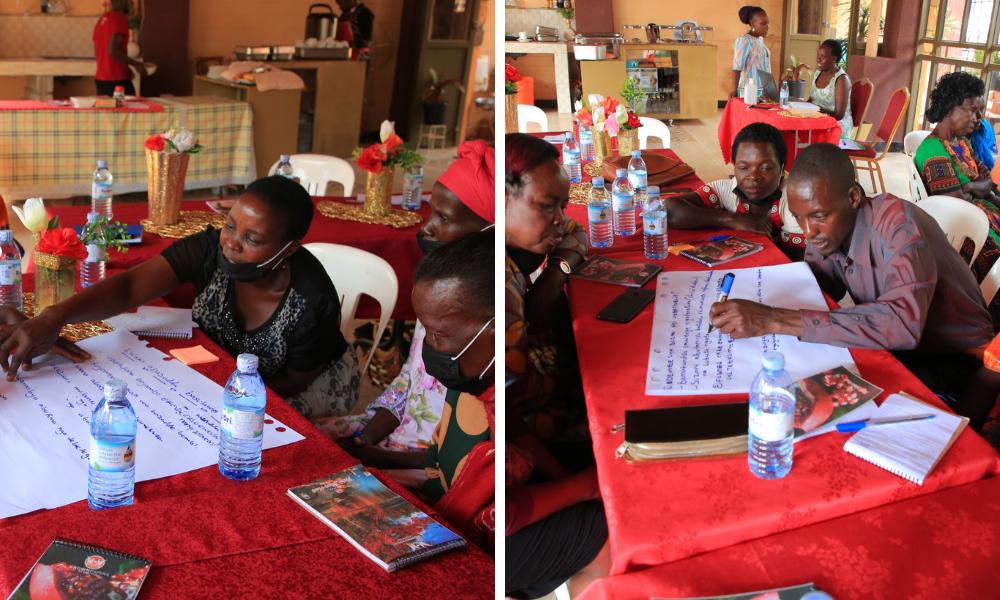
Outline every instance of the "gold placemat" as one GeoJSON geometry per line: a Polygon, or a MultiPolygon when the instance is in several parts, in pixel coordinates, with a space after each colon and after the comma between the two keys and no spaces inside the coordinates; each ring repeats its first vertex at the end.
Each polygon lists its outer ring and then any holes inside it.
{"type": "Polygon", "coordinates": [[[160,225],[152,223],[149,219],[143,219],[141,223],[145,231],[167,238],[178,239],[202,232],[210,225],[218,229],[222,228],[226,221],[226,216],[215,212],[199,211],[180,211],[180,221],[172,225],[160,225]]]}
{"type": "Polygon", "coordinates": [[[802,114],[797,114],[786,110],[776,112],[778,116],[792,118],[821,118],[827,116],[822,113],[818,112],[813,112],[802,114]]]}
{"type": "MultiPolygon", "coordinates": [[[[587,195],[592,186],[589,181],[585,183],[570,184],[570,203],[574,204],[587,205],[587,195]]],[[[585,174],[591,177],[597,177],[602,175],[602,167],[600,167],[594,162],[589,162],[584,165],[583,170],[585,174]]]]}
{"type": "MultiPolygon", "coordinates": [[[[73,342],[77,342],[92,337],[113,331],[115,329],[103,321],[67,325],[63,327],[60,335],[73,342]]],[[[29,317],[34,315],[34,294],[31,292],[25,292],[22,297],[23,303],[23,313],[29,317]]]]}
{"type": "Polygon", "coordinates": [[[323,215],[330,218],[354,221],[369,224],[385,225],[398,229],[403,229],[421,224],[424,220],[418,213],[414,212],[392,209],[391,214],[383,216],[376,216],[365,213],[362,205],[347,205],[332,201],[322,201],[317,204],[317,210],[323,215]]]}

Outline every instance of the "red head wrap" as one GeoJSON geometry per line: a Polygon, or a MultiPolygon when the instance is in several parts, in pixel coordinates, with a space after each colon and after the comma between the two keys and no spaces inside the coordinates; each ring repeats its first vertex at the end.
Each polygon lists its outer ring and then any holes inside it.
{"type": "Polygon", "coordinates": [[[491,224],[495,223],[495,150],[481,140],[461,143],[457,152],[458,158],[438,180],[476,214],[491,224]]]}

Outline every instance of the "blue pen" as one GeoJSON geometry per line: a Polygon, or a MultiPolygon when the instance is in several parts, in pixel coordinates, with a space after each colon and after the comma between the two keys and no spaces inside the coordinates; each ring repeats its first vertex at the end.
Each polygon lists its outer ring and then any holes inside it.
{"type": "Polygon", "coordinates": [[[729,235],[719,235],[706,239],[689,242],[680,242],[670,245],[671,247],[679,245],[691,245],[708,242],[712,242],[721,241],[729,238],[729,235]]]}
{"type": "Polygon", "coordinates": [[[841,433],[849,433],[856,432],[869,427],[907,422],[933,419],[935,415],[921,415],[897,419],[871,419],[864,421],[849,422],[836,425],[837,431],[841,433]]]}
{"type": "MultiPolygon", "coordinates": [[[[717,301],[721,303],[727,300],[735,277],[734,273],[730,272],[723,277],[720,295],[717,301]]],[[[710,325],[708,331],[709,335],[713,330],[714,328],[710,321],[710,325]]]]}

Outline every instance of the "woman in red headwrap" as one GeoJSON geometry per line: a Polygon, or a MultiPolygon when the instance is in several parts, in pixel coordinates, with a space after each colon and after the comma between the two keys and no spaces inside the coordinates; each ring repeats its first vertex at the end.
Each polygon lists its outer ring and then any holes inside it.
{"type": "MultiPolygon", "coordinates": [[[[415,326],[408,359],[387,389],[368,406],[364,414],[339,418],[322,425],[321,429],[367,466],[384,469],[400,483],[412,489],[420,489],[426,479],[427,450],[433,443],[432,435],[444,411],[448,389],[425,371],[422,350],[426,334],[423,324],[418,320],[415,326]]],[[[492,226],[494,222],[495,151],[483,141],[465,142],[458,148],[458,160],[451,164],[433,187],[430,200],[431,216],[417,235],[418,246],[424,255],[445,244],[492,226]]]]}

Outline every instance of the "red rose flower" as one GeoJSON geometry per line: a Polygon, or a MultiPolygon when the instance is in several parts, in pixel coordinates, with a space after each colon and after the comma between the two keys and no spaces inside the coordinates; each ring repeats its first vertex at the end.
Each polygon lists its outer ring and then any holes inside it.
{"type": "Polygon", "coordinates": [[[145,146],[146,148],[154,151],[161,152],[165,149],[166,142],[162,135],[158,134],[148,138],[145,142],[145,146]]]}
{"type": "Polygon", "coordinates": [[[522,78],[519,74],[517,70],[514,66],[507,64],[505,67],[505,83],[514,82],[518,82],[522,80],[522,78]]]}
{"type": "Polygon", "coordinates": [[[383,145],[385,149],[386,155],[390,153],[403,143],[403,140],[397,135],[393,132],[386,140],[383,145]]]}
{"type": "Polygon", "coordinates": [[[627,114],[628,118],[626,124],[629,127],[635,129],[640,128],[641,124],[638,117],[635,113],[629,112],[627,114]]]}
{"type": "Polygon", "coordinates": [[[72,228],[47,229],[35,249],[41,253],[69,257],[74,257],[80,260],[86,260],[88,254],[85,245],[81,243],[77,234],[72,228]]]}
{"type": "Polygon", "coordinates": [[[386,153],[382,149],[382,144],[377,144],[368,147],[364,150],[356,161],[359,168],[374,173],[380,172],[387,157],[386,153]]]}

